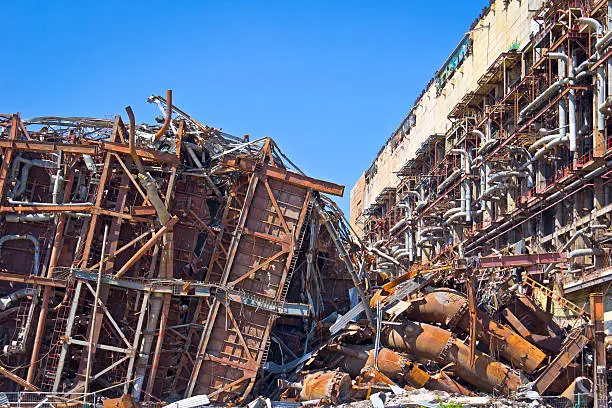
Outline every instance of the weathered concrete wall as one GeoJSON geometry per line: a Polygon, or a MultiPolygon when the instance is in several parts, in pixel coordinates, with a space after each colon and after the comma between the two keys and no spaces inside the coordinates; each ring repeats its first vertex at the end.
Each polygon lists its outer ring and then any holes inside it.
{"type": "Polygon", "coordinates": [[[362,174],[358,181],[352,188],[350,192],[350,222],[356,233],[360,235],[362,234],[363,225],[362,221],[359,220],[359,216],[362,212],[364,208],[363,204],[365,185],[365,176],[362,174]]]}
{"type": "MultiPolygon", "coordinates": [[[[396,132],[387,142],[370,168],[377,167],[370,177],[366,177],[367,171],[360,177],[351,192],[351,221],[355,220],[360,211],[369,207],[384,188],[397,186],[399,180],[396,173],[406,161],[414,157],[416,151],[427,137],[433,134],[445,134],[451,124],[448,118],[449,113],[465,94],[474,90],[478,80],[501,53],[507,52],[512,44],[518,42],[521,46],[527,42],[532,29],[532,18],[534,13],[541,4],[542,0],[521,1],[517,0],[496,0],[485,15],[477,23],[471,33],[472,47],[471,52],[446,83],[441,93],[437,96],[435,82],[431,82],[418,102],[411,110],[409,114],[414,114],[416,122],[407,135],[400,140],[396,132]]],[[[432,33],[432,41],[435,46],[435,35],[432,33]]]]}

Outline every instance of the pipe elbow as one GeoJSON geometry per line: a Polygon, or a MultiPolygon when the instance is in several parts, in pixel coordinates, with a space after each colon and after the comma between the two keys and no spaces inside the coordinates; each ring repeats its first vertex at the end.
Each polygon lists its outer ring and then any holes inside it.
{"type": "Polygon", "coordinates": [[[603,27],[601,23],[597,20],[593,18],[585,17],[582,17],[578,18],[578,23],[586,25],[592,29],[598,36],[603,34],[603,27]]]}
{"type": "Polygon", "coordinates": [[[157,141],[167,130],[170,124],[172,115],[172,90],[168,89],[166,93],[166,108],[165,119],[161,129],[155,134],[154,140],[157,141]]]}

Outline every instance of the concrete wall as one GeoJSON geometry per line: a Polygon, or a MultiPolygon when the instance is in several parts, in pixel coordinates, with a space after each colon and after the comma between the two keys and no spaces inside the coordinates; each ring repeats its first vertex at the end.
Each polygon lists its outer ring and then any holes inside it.
{"type": "Polygon", "coordinates": [[[352,188],[350,192],[350,222],[353,228],[358,235],[362,234],[363,222],[358,219],[364,208],[363,204],[365,185],[365,176],[362,174],[358,181],[352,188]]]}
{"type": "MultiPolygon", "coordinates": [[[[406,161],[414,157],[416,151],[427,137],[433,134],[445,134],[451,124],[447,117],[450,112],[466,93],[473,91],[477,86],[477,81],[501,53],[507,52],[513,43],[518,42],[522,46],[527,43],[532,29],[532,17],[543,0],[520,1],[516,0],[496,0],[485,15],[479,20],[471,33],[472,51],[447,82],[441,94],[436,95],[436,86],[434,82],[429,85],[420,99],[411,111],[416,117],[416,124],[410,129],[410,133],[396,144],[392,142],[393,135],[388,141],[374,162],[377,171],[367,182],[363,173],[351,191],[350,203],[351,207],[351,221],[357,218],[360,211],[369,207],[384,188],[397,186],[399,180],[396,174],[406,161]]],[[[432,42],[435,42],[435,34],[432,32],[432,42]]]]}

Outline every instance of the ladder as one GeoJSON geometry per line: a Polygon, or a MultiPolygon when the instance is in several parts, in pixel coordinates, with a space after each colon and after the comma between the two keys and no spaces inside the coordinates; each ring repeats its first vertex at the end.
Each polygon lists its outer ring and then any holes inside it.
{"type": "Polygon", "coordinates": [[[294,253],[290,263],[286,279],[283,285],[280,298],[281,302],[285,301],[289,288],[293,273],[294,273],[298,258],[298,253],[302,246],[306,230],[309,223],[310,217],[312,211],[313,205],[313,199],[310,199],[307,205],[306,215],[302,223],[302,227],[299,233],[297,241],[294,247],[294,253]]]}
{"type": "Polygon", "coordinates": [[[564,297],[560,295],[555,293],[550,289],[529,277],[528,277],[526,273],[523,273],[523,284],[530,287],[533,290],[539,292],[548,298],[561,307],[565,309],[569,310],[575,314],[587,320],[589,319],[587,312],[582,308],[568,300],[564,297]]]}
{"type": "Polygon", "coordinates": [[[41,389],[44,391],[52,391],[56,375],[65,332],[70,308],[73,298],[74,290],[74,286],[73,282],[68,282],[66,288],[65,296],[62,301],[63,303],[56,314],[49,351],[43,369],[43,375],[41,383],[41,389]]]}

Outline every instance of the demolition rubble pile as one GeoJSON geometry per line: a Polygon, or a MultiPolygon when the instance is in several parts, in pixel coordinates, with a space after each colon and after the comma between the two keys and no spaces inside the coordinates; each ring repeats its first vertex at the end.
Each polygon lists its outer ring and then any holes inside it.
{"type": "Polygon", "coordinates": [[[270,138],[236,137],[204,125],[173,105],[170,91],[165,98],[153,95],[148,101],[158,105],[162,115],[156,125],[138,125],[131,109],[126,107],[127,123],[118,115],[114,120],[49,117],[22,120],[19,115],[0,115],[0,296],[1,371],[3,391],[34,390],[49,401],[86,400],[92,396],[142,403],[200,398],[214,404],[246,404],[333,405],[367,400],[372,406],[447,403],[483,405],[526,398],[571,404],[593,398],[592,373],[604,354],[602,295],[592,295],[590,314],[548,290],[523,273],[566,261],[562,253],[464,258],[452,248],[425,263],[410,263],[387,240],[366,246],[352,231],[341,212],[328,195],[342,195],[344,187],[308,177],[293,164],[270,138]],[[545,310],[548,302],[562,304],[577,315],[574,327],[560,327],[545,310]]]}

